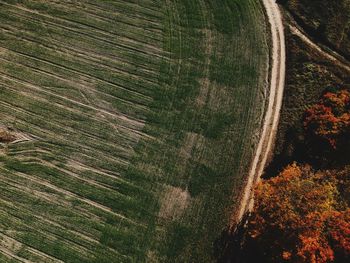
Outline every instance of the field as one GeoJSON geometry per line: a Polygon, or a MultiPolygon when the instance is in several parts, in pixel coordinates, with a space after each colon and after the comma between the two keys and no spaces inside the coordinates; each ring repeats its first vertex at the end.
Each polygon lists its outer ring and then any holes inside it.
{"type": "Polygon", "coordinates": [[[214,243],[228,223],[234,209],[258,139],[267,96],[268,50],[267,40],[268,31],[260,0],[116,0],[112,1],[72,0],[0,0],[0,126],[9,128],[18,138],[13,143],[0,145],[0,262],[7,262],[209,262],[214,261],[214,243]]]}

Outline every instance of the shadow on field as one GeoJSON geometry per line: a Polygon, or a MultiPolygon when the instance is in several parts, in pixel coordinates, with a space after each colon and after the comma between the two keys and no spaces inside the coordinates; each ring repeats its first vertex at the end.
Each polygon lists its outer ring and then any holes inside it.
{"type": "Polygon", "coordinates": [[[255,263],[257,262],[262,263],[266,263],[260,256],[259,249],[252,244],[247,243],[246,236],[246,223],[249,217],[249,214],[246,214],[242,221],[237,227],[235,231],[233,231],[227,228],[221,234],[214,244],[214,252],[215,260],[219,263],[255,263]],[[243,248],[243,243],[245,244],[243,248]]]}

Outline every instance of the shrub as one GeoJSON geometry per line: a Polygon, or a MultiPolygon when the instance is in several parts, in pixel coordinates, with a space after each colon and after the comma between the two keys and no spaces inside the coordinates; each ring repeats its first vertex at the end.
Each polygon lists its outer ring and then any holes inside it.
{"type": "Polygon", "coordinates": [[[14,141],[16,139],[15,136],[8,131],[2,128],[0,128],[0,143],[8,143],[14,141]]]}

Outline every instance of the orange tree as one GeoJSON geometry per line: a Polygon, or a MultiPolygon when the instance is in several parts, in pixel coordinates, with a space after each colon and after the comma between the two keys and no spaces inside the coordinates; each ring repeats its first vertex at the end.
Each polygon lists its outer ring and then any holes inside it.
{"type": "Polygon", "coordinates": [[[308,166],[300,166],[293,164],[284,169],[278,176],[261,182],[256,189],[255,196],[255,206],[248,227],[247,243],[259,249],[260,256],[264,257],[266,262],[291,262],[306,263],[347,262],[343,260],[349,259],[350,249],[349,233],[350,229],[350,213],[346,203],[340,201],[340,192],[339,188],[344,182],[326,172],[315,172],[308,166]]]}
{"type": "Polygon", "coordinates": [[[308,141],[313,145],[311,146],[318,150],[325,149],[331,152],[335,150],[339,150],[341,151],[349,148],[350,124],[350,92],[346,90],[342,90],[335,92],[326,92],[322,97],[319,103],[316,104],[311,107],[305,112],[304,122],[304,127],[308,141]]]}

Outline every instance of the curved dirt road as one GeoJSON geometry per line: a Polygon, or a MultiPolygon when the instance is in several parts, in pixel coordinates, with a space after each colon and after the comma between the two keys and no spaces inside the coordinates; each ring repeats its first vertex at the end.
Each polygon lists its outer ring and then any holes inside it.
{"type": "Polygon", "coordinates": [[[233,226],[240,222],[244,214],[253,208],[254,199],[253,198],[253,191],[255,183],[259,180],[262,174],[268,158],[271,152],[273,146],[274,140],[278,125],[283,96],[285,75],[285,62],[286,58],[285,49],[285,42],[284,31],[281,14],[278,6],[275,2],[275,0],[262,0],[271,28],[271,35],[272,45],[270,67],[270,82],[268,106],[265,115],[265,117],[259,141],[254,158],[252,162],[251,166],[244,190],[243,190],[241,202],[233,221],[233,226]]]}

